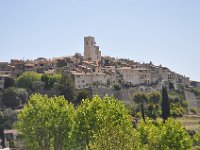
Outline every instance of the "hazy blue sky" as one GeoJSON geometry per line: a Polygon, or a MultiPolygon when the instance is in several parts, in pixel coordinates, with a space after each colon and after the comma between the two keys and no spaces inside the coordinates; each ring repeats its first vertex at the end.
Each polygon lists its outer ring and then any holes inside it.
{"type": "Polygon", "coordinates": [[[128,58],[141,62],[147,62],[151,61],[157,65],[161,64],[168,67],[172,70],[190,77],[194,80],[200,80],[200,0],[0,0],[0,61],[8,61],[12,58],[25,59],[31,59],[39,57],[45,57],[49,58],[61,56],[72,55],[76,52],[83,53],[83,37],[88,35],[95,36],[97,45],[99,45],[103,55],[111,55],[109,56],[128,58]]]}

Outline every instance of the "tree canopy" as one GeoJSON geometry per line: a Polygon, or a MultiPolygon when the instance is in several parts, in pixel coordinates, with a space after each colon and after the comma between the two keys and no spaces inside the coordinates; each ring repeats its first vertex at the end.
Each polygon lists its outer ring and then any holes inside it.
{"type": "MultiPolygon", "coordinates": [[[[73,105],[68,103],[66,99],[62,96],[49,98],[45,95],[35,94],[31,96],[29,101],[18,115],[18,119],[17,128],[23,136],[26,142],[28,149],[33,150],[39,149],[44,150],[64,150],[62,149],[70,150],[74,149],[81,150],[109,150],[113,149],[124,150],[139,150],[141,149],[150,150],[154,149],[159,150],[163,149],[168,150],[190,149],[192,145],[192,141],[190,136],[186,130],[182,127],[181,123],[171,118],[167,118],[164,124],[161,119],[153,120],[146,118],[146,121],[140,120],[135,129],[132,123],[134,118],[128,114],[128,112],[124,105],[124,103],[112,97],[107,97],[101,98],[97,96],[93,97],[91,100],[87,99],[82,100],[81,104],[75,109],[73,105]]],[[[199,132],[195,137],[199,141],[199,132]]]]}
{"type": "Polygon", "coordinates": [[[192,145],[192,140],[190,136],[186,130],[182,127],[181,123],[171,118],[168,118],[163,125],[162,120],[153,121],[149,119],[146,120],[146,122],[141,121],[138,126],[137,131],[137,137],[139,140],[140,145],[140,149],[145,149],[150,150],[154,149],[155,150],[181,150],[190,149],[192,145]]]}
{"type": "Polygon", "coordinates": [[[15,86],[15,81],[13,77],[6,77],[5,80],[4,85],[4,89],[15,86]]]}
{"type": "Polygon", "coordinates": [[[127,150],[132,148],[133,143],[132,142],[132,119],[130,119],[127,111],[125,108],[124,104],[118,100],[112,97],[104,97],[102,100],[101,98],[96,96],[90,101],[89,99],[83,100],[80,106],[78,106],[75,120],[76,124],[75,123],[76,138],[77,142],[75,143],[79,143],[82,149],[127,149],[127,150]]]}
{"type": "Polygon", "coordinates": [[[72,80],[69,76],[65,75],[61,75],[63,76],[54,84],[54,89],[56,93],[56,95],[63,95],[65,98],[66,99],[70,101],[73,101],[75,97],[75,86],[72,80]]]}
{"type": "Polygon", "coordinates": [[[26,90],[24,89],[14,87],[10,87],[6,89],[5,89],[2,96],[2,101],[3,105],[7,108],[12,108],[14,109],[18,107],[26,102],[28,98],[28,94],[26,90]]]}
{"type": "Polygon", "coordinates": [[[148,116],[152,118],[156,118],[158,116],[160,108],[161,95],[159,91],[154,91],[149,93],[148,94],[149,101],[148,112],[148,116]]]}
{"type": "Polygon", "coordinates": [[[74,113],[75,113],[73,105],[68,103],[62,96],[55,97],[49,98],[45,95],[35,94],[36,95],[32,95],[27,105],[26,104],[20,113],[19,112],[18,119],[19,119],[18,124],[18,129],[22,134],[24,136],[28,146],[28,149],[33,150],[41,149],[42,150],[49,150],[53,148],[56,150],[62,150],[65,146],[65,150],[70,145],[72,130],[73,132],[74,120],[74,113]]]}
{"type": "Polygon", "coordinates": [[[145,122],[145,120],[144,105],[144,103],[148,101],[148,97],[146,93],[140,92],[139,92],[135,94],[133,100],[134,102],[140,104],[141,105],[142,117],[145,122]]]}
{"type": "Polygon", "coordinates": [[[45,83],[44,88],[46,90],[51,90],[49,89],[53,88],[55,82],[57,82],[61,79],[62,75],[60,74],[43,74],[41,77],[41,81],[45,83]]]}
{"type": "Polygon", "coordinates": [[[41,79],[41,74],[39,74],[35,72],[25,72],[19,76],[16,80],[16,83],[17,87],[24,88],[28,90],[31,90],[32,88],[33,82],[36,81],[40,81],[41,79]]]}

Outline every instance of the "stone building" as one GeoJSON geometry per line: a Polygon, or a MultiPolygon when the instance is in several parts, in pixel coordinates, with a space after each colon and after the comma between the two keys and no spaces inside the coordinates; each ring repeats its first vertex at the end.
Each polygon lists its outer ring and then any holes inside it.
{"type": "Polygon", "coordinates": [[[14,77],[18,76],[24,72],[24,66],[25,62],[23,60],[11,59],[10,64],[14,69],[13,74],[13,76],[16,76],[14,77]]]}
{"type": "Polygon", "coordinates": [[[84,58],[85,60],[94,61],[101,61],[101,51],[99,50],[99,46],[96,46],[96,43],[94,37],[88,36],[89,37],[84,37],[84,58]]]}
{"type": "Polygon", "coordinates": [[[140,76],[139,72],[135,70],[130,67],[121,67],[117,69],[117,70],[121,76],[122,79],[125,84],[135,85],[140,83],[140,76]]]}
{"type": "Polygon", "coordinates": [[[34,60],[34,64],[36,72],[40,73],[44,73],[46,71],[53,70],[55,67],[55,63],[52,61],[45,58],[40,58],[42,57],[38,58],[34,60]]]}
{"type": "Polygon", "coordinates": [[[70,73],[73,79],[75,86],[76,89],[80,89],[87,88],[91,86],[102,86],[107,84],[106,75],[107,74],[101,73],[89,73],[81,72],[71,71],[70,73]]]}

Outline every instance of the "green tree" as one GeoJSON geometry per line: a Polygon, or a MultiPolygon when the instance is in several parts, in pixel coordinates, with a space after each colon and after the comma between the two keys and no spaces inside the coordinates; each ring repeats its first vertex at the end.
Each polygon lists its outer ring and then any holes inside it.
{"type": "Polygon", "coordinates": [[[62,76],[54,85],[54,89],[56,93],[56,95],[63,95],[65,98],[66,99],[70,101],[73,101],[75,97],[75,87],[74,83],[70,77],[66,75],[62,75],[62,76]]]}
{"type": "Polygon", "coordinates": [[[145,104],[148,100],[147,94],[142,92],[139,92],[135,94],[133,99],[135,103],[140,104],[141,108],[142,117],[145,122],[145,120],[144,105],[144,102],[145,104]]]}
{"type": "Polygon", "coordinates": [[[6,77],[5,80],[4,85],[4,89],[11,87],[14,87],[15,85],[15,81],[13,77],[6,77]]]}
{"type": "Polygon", "coordinates": [[[45,96],[38,94],[34,94],[36,95],[32,95],[27,105],[25,105],[23,109],[21,111],[18,116],[18,120],[19,120],[17,124],[18,129],[22,134],[24,137],[27,144],[28,149],[33,150],[41,149],[42,150],[48,150],[52,149],[59,150],[66,149],[70,148],[71,144],[70,145],[74,123],[74,119],[75,111],[73,105],[68,103],[62,96],[49,98],[45,95],[45,96]]]}
{"type": "Polygon", "coordinates": [[[75,121],[76,122],[75,126],[76,144],[79,144],[80,149],[105,149],[105,150],[109,149],[113,149],[126,150],[131,149],[133,145],[132,142],[132,119],[130,119],[127,111],[123,103],[119,101],[112,97],[105,97],[102,99],[96,96],[90,101],[89,99],[83,100],[79,107],[78,105],[75,121]]]}
{"type": "Polygon", "coordinates": [[[137,129],[137,134],[140,141],[140,149],[152,150],[183,150],[190,149],[192,145],[192,141],[190,136],[186,130],[182,127],[181,123],[171,118],[168,118],[165,122],[165,124],[163,124],[162,120],[152,121],[154,120],[148,119],[147,119],[145,123],[142,121],[140,121],[140,122],[137,129]]]}
{"type": "Polygon", "coordinates": [[[193,141],[194,147],[199,150],[200,148],[200,125],[197,131],[194,136],[193,141]]]}
{"type": "Polygon", "coordinates": [[[61,79],[62,75],[60,74],[43,74],[41,77],[41,81],[45,83],[44,88],[46,90],[51,90],[49,89],[53,88],[55,82],[57,82],[61,79]]]}
{"type": "Polygon", "coordinates": [[[157,116],[159,109],[160,102],[161,98],[161,96],[160,92],[156,91],[155,91],[148,93],[149,101],[149,107],[148,105],[149,112],[149,116],[153,118],[155,118],[157,116]]]}
{"type": "Polygon", "coordinates": [[[32,91],[36,93],[37,91],[39,93],[43,91],[45,83],[41,81],[34,81],[32,85],[32,91]]]}
{"type": "Polygon", "coordinates": [[[78,89],[76,96],[76,101],[79,105],[80,103],[83,99],[85,99],[89,98],[89,94],[87,90],[83,89],[79,90],[78,89]]]}
{"type": "Polygon", "coordinates": [[[137,133],[140,145],[140,149],[151,150],[151,149],[154,150],[158,150],[159,148],[159,143],[158,139],[159,141],[161,137],[160,128],[161,124],[159,121],[156,126],[153,121],[154,120],[152,120],[148,118],[147,118],[145,122],[143,120],[139,121],[139,123],[137,127],[137,133]]]}
{"type": "Polygon", "coordinates": [[[169,116],[170,118],[170,105],[168,95],[167,88],[166,87],[162,87],[162,101],[161,105],[162,111],[162,116],[164,123],[165,121],[169,116]]]}
{"type": "Polygon", "coordinates": [[[23,104],[27,103],[29,96],[29,95],[26,89],[20,88],[18,88],[17,91],[17,97],[20,101],[21,104],[23,104]]]}
{"type": "Polygon", "coordinates": [[[170,118],[166,120],[162,127],[160,132],[161,134],[161,138],[160,145],[161,149],[179,150],[181,150],[190,149],[192,145],[192,140],[189,134],[186,130],[182,125],[180,125],[182,124],[174,119],[170,118]]]}
{"type": "Polygon", "coordinates": [[[13,87],[9,87],[11,88],[8,88],[3,91],[2,100],[3,105],[8,108],[8,107],[11,108],[17,108],[20,104],[20,100],[18,98],[17,88],[13,87]]]}
{"type": "Polygon", "coordinates": [[[18,107],[26,102],[28,98],[28,94],[26,90],[24,89],[19,88],[19,89],[14,87],[10,87],[6,89],[3,92],[2,98],[2,102],[5,107],[12,108],[14,109],[18,107]]]}
{"type": "Polygon", "coordinates": [[[32,86],[34,81],[40,81],[41,79],[41,75],[35,72],[24,72],[23,74],[19,76],[16,80],[16,83],[17,87],[24,88],[28,90],[32,90],[32,86]]]}

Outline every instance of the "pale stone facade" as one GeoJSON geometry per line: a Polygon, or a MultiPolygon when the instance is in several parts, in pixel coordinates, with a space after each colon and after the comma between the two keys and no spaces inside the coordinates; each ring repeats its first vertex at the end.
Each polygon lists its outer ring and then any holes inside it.
{"type": "Polygon", "coordinates": [[[98,74],[90,73],[80,73],[72,71],[71,70],[71,74],[73,78],[75,84],[75,88],[78,89],[88,88],[89,87],[94,84],[98,84],[101,85],[106,84],[107,81],[105,77],[107,76],[103,73],[96,73],[98,74]]]}
{"type": "Polygon", "coordinates": [[[88,37],[84,37],[84,58],[85,60],[94,61],[101,61],[101,51],[99,50],[99,46],[96,46],[96,43],[94,37],[90,37],[90,36],[88,37]]]}
{"type": "Polygon", "coordinates": [[[135,85],[140,83],[140,75],[138,71],[130,68],[131,67],[120,67],[122,68],[118,68],[118,70],[121,75],[124,82],[126,83],[135,85]]]}
{"type": "Polygon", "coordinates": [[[188,77],[183,77],[182,79],[182,83],[186,86],[190,86],[190,78],[188,77]]]}
{"type": "Polygon", "coordinates": [[[136,68],[135,71],[137,71],[140,77],[139,83],[140,82],[142,85],[143,83],[150,84],[152,82],[151,79],[151,71],[149,69],[143,68],[136,68]]]}

